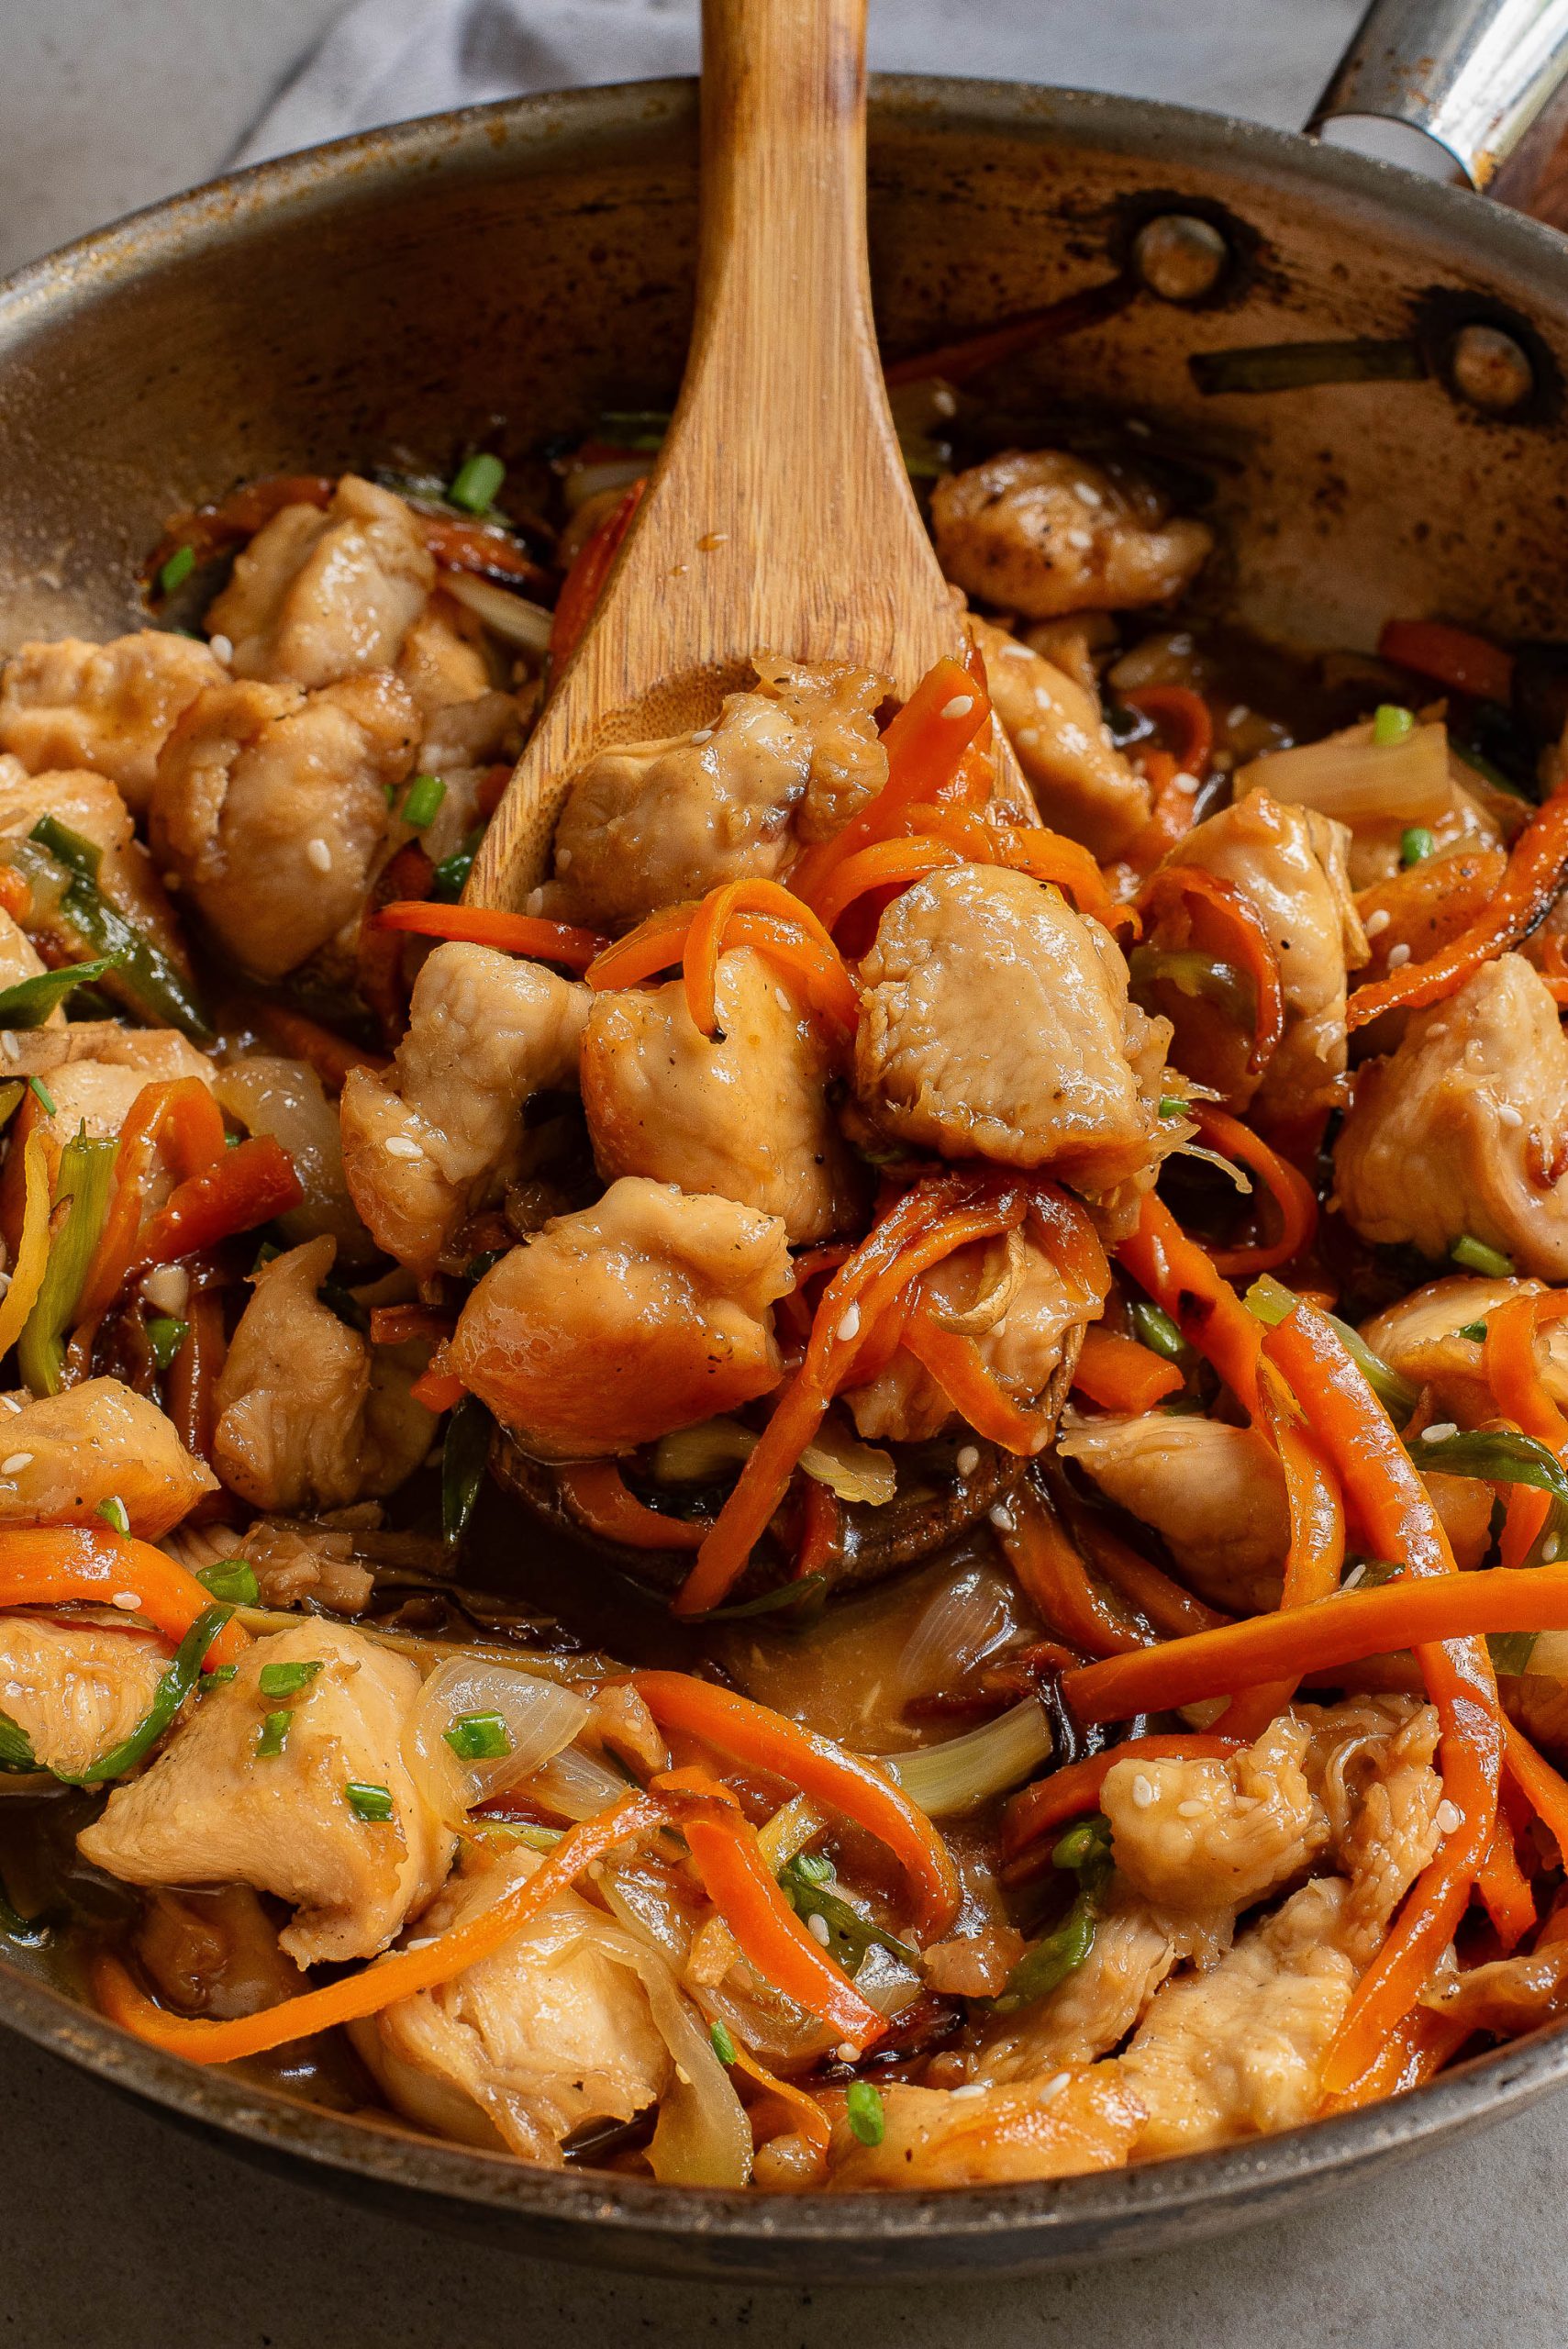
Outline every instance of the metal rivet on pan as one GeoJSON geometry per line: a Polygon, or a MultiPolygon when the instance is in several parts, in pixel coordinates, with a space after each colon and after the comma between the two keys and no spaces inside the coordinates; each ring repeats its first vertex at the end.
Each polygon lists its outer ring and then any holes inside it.
{"type": "Polygon", "coordinates": [[[1138,273],[1147,289],[1161,299],[1175,303],[1193,303],[1212,294],[1231,258],[1224,235],[1211,222],[1193,215],[1162,214],[1146,222],[1137,234],[1132,253],[1138,273]]]}
{"type": "Polygon", "coordinates": [[[1474,406],[1494,415],[1506,415],[1526,404],[1536,389],[1534,372],[1529,357],[1514,338],[1493,325],[1473,322],[1461,328],[1452,340],[1448,355],[1451,382],[1458,394],[1474,406]]]}

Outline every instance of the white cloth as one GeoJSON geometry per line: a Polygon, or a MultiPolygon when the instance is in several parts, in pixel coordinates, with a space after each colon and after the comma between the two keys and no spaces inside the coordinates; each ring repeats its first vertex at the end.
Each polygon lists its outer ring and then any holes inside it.
{"type": "MultiPolygon", "coordinates": [[[[873,69],[1014,79],[1155,96],[1298,128],[1353,29],[1364,0],[870,0],[870,60],[873,69]]],[[[354,0],[242,143],[235,160],[248,163],[346,134],[455,106],[543,90],[695,72],[697,62],[697,0],[354,0]]]]}

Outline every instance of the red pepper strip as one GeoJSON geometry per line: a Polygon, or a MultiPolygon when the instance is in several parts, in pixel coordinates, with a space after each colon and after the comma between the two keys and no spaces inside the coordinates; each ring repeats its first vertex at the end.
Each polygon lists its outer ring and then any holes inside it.
{"type": "Polygon", "coordinates": [[[1124,1761],[1178,1759],[1224,1759],[1241,1749],[1242,1741],[1235,1737],[1197,1732],[1151,1735],[1130,1739],[1115,1747],[1067,1765],[1021,1789],[1008,1800],[1002,1813],[1000,1848],[1003,1860],[1011,1862],[1053,1830],[1098,1809],[1105,1778],[1114,1765],[1124,1761]]]}
{"type": "Polygon", "coordinates": [[[1273,1271],[1307,1251],[1316,1235],[1318,1219],[1318,1201],[1311,1184],[1296,1169],[1236,1118],[1207,1103],[1194,1103],[1190,1108],[1206,1145],[1253,1173],[1267,1189],[1278,1211],[1282,1230],[1273,1241],[1210,1252],[1217,1270],[1229,1278],[1273,1271]]]}
{"type": "Polygon", "coordinates": [[[630,484],[622,499],[590,535],[570,566],[555,607],[549,648],[552,672],[556,677],[574,651],[603,594],[632,520],[648,485],[645,476],[630,484]]]}
{"type": "Polygon", "coordinates": [[[262,1134],[245,1141],[178,1186],[141,1235],[129,1271],[133,1275],[155,1265],[171,1263],[266,1222],[299,1205],[305,1192],[289,1157],[273,1136],[262,1134]]]}
{"type": "Polygon", "coordinates": [[[1513,656],[1475,633],[1430,620],[1392,620],[1385,625],[1379,639],[1379,657],[1458,691],[1507,706],[1511,701],[1514,666],[1513,656]]]}
{"type": "Polygon", "coordinates": [[[1279,960],[1258,911],[1237,886],[1196,865],[1163,864],[1149,877],[1137,900],[1148,931],[1170,915],[1184,918],[1190,936],[1196,907],[1217,919],[1224,935],[1217,943],[1227,958],[1235,961],[1252,981],[1254,1003],[1253,1038],[1246,1065],[1251,1074],[1259,1074],[1273,1057],[1284,1033],[1284,1008],[1279,960]]]}
{"type": "MultiPolygon", "coordinates": [[[[134,1594],[137,1609],[176,1646],[213,1599],[210,1592],[191,1574],[148,1542],[97,1529],[62,1528],[0,1531],[0,1609],[61,1606],[72,1602],[112,1604],[117,1594],[134,1594]]],[[[219,1634],[208,1654],[218,1664],[233,1661],[249,1644],[249,1635],[231,1620],[219,1634]]]]}
{"type": "Polygon", "coordinates": [[[1560,786],[1545,801],[1513,844],[1505,877],[1484,914],[1434,956],[1421,963],[1411,962],[1382,979],[1360,987],[1350,996],[1346,1018],[1350,1030],[1357,1030],[1390,1008],[1418,1008],[1451,996],[1484,963],[1516,945],[1537,925],[1558,896],[1568,875],[1568,786],[1560,786]]]}
{"type": "Polygon", "coordinates": [[[1073,1531],[1094,1570],[1162,1636],[1181,1636],[1228,1623],[1235,1618],[1211,1607],[1140,1553],[1089,1510],[1074,1516],[1073,1531]]]}
{"type": "Polygon", "coordinates": [[[644,1551],[685,1551],[697,1549],[707,1531],[706,1524],[684,1520],[646,1507],[628,1489],[617,1464],[611,1461],[568,1464],[553,1471],[568,1512],[599,1538],[644,1551]]]}
{"type": "Polygon", "coordinates": [[[801,1793],[846,1817],[878,1839],[898,1861],[916,1898],[916,1923],[927,1940],[940,1938],[957,1914],[962,1894],[951,1857],[938,1831],[907,1796],[873,1765],[812,1731],[737,1693],[678,1672],[639,1672],[629,1678],[661,1728],[694,1736],[742,1765],[780,1778],[801,1793]]]}
{"type": "Polygon", "coordinates": [[[1085,1330],[1073,1381],[1073,1387],[1105,1410],[1136,1415],[1145,1413],[1184,1385],[1182,1371],[1134,1340],[1093,1325],[1085,1330]]]}
{"type": "Polygon", "coordinates": [[[889,389],[938,377],[960,384],[973,374],[1013,357],[1045,339],[1056,338],[1114,315],[1138,296],[1137,281],[1127,273],[943,346],[897,361],[884,368],[884,381],[889,389]]]}
{"type": "Polygon", "coordinates": [[[384,907],[371,918],[375,929],[447,940],[458,940],[549,963],[580,973],[610,946],[606,939],[585,929],[542,918],[476,906],[403,900],[384,907]]]}
{"type": "Polygon", "coordinates": [[[787,890],[775,882],[742,878],[708,891],[692,918],[683,953],[684,987],[688,1012],[699,1032],[712,1039],[717,1031],[717,982],[718,959],[728,934],[737,929],[739,917],[762,915],[787,924],[812,951],[811,961],[842,982],[838,991],[838,1017],[851,1030],[858,1022],[859,1006],[853,985],[827,928],[787,890]]]}
{"type": "Polygon", "coordinates": [[[1478,1879],[1477,1889],[1505,1953],[1511,1953],[1536,1921],[1537,1914],[1533,1893],[1519,1866],[1512,1831],[1505,1816],[1499,1815],[1492,1846],[1478,1879]]]}
{"type": "Polygon", "coordinates": [[[257,1030],[283,1054],[310,1065],[328,1091],[339,1092],[349,1074],[359,1069],[377,1071],[386,1068],[390,1055],[353,1044],[314,1019],[290,1007],[272,1002],[256,1001],[246,1008],[257,1030]]]}
{"type": "Polygon", "coordinates": [[[114,1194],[95,1255],[76,1311],[78,1324],[97,1322],[114,1301],[129,1275],[137,1250],[146,1186],[156,1152],[164,1151],[177,1181],[183,1183],[220,1160],[227,1150],[223,1117],[210,1087],[199,1078],[189,1077],[145,1085],[134,1098],[120,1137],[114,1194]]]}
{"type": "Polygon", "coordinates": [[[1214,730],[1212,714],[1206,700],[1193,689],[1175,685],[1153,685],[1126,693],[1122,697],[1127,707],[1171,729],[1174,737],[1173,751],[1180,771],[1202,782],[1212,761],[1214,730]]]}
{"type": "MultiPolygon", "coordinates": [[[[1308,1605],[1339,1590],[1343,1567],[1346,1536],[1343,1499],[1338,1481],[1299,1415],[1294,1400],[1274,1365],[1265,1357],[1260,1361],[1260,1415],[1279,1455],[1285,1480],[1291,1528],[1280,1606],[1284,1610],[1308,1605]]],[[[1291,1703],[1297,1683],[1288,1678],[1261,1685],[1236,1696],[1222,1718],[1227,1731],[1251,1739],[1256,1737],[1291,1703]]]]}
{"type": "MultiPolygon", "coordinates": [[[[1536,1292],[1512,1296],[1487,1316],[1482,1364],[1499,1414],[1562,1459],[1568,1445],[1568,1423],[1542,1381],[1536,1359],[1537,1329],[1541,1319],[1555,1319],[1568,1312],[1568,1291],[1551,1295],[1536,1292]]],[[[1551,1507],[1551,1496],[1518,1486],[1509,1493],[1498,1561],[1507,1566],[1521,1564],[1541,1531],[1551,1507]]]]}
{"type": "Polygon", "coordinates": [[[791,891],[808,904],[816,906],[829,874],[855,852],[893,834],[906,807],[935,797],[956,777],[965,751],[991,720],[990,703],[969,669],[959,662],[944,658],[929,672],[890,723],[882,739],[888,756],[888,780],[879,794],[832,839],[807,849],[788,875],[791,891]]]}
{"type": "Polygon", "coordinates": [[[706,1894],[731,1932],[740,1951],[763,1980],[862,2050],[884,2035],[888,2023],[827,1954],[789,1904],[762,1855],[754,1829],[720,1805],[688,1811],[683,1803],[678,1820],[706,1894]]]}
{"type": "Polygon", "coordinates": [[[104,1954],[94,1968],[93,1989],[100,2009],[140,2039],[201,2064],[240,2060],[377,2012],[422,1991],[436,1988],[494,1954],[527,1928],[584,1872],[624,1841],[668,1823],[669,1805],[639,1792],[613,1809],[573,1828],[539,1867],[475,1915],[414,1948],[389,1953],[354,1974],[247,2017],[220,2021],[171,2015],[144,1996],[118,1960],[104,1954]]]}
{"type": "Polygon", "coordinates": [[[1022,1591],[1045,1624],[1076,1647],[1098,1658],[1138,1652],[1144,1644],[1140,1633],[1111,1608],[1092,1583],[1084,1561],[1045,1495],[1033,1482],[1021,1485],[1009,1502],[1012,1526],[999,1531],[999,1539],[1022,1591]]]}
{"type": "MultiPolygon", "coordinates": [[[[1323,2082],[1329,2092],[1352,2085],[1420,1993],[1460,1920],[1492,1844],[1496,1826],[1504,1740],[1495,1675],[1484,1639],[1451,1637],[1443,1643],[1410,1641],[1441,1725],[1440,1762],[1445,1798],[1457,1809],[1460,1820],[1416,1883],[1373,1962],[1358,1985],[1325,2065],[1323,2082]]],[[[1389,1419],[1326,1316],[1300,1303],[1264,1340],[1264,1354],[1280,1368],[1299,1403],[1376,1555],[1403,1561],[1408,1577],[1443,1591],[1481,1578],[1458,1576],[1440,1518],[1389,1419]]],[[[1293,1613],[1297,1619],[1343,1605],[1343,1596],[1293,1613]]]]}
{"type": "Polygon", "coordinates": [[[1251,1417],[1259,1413],[1258,1364],[1262,1348],[1262,1329],[1218,1272],[1210,1257],[1187,1237],[1152,1190],[1143,1196],[1137,1230],[1117,1249],[1118,1261],[1176,1324],[1189,1342],[1209,1362],[1251,1417]]]}

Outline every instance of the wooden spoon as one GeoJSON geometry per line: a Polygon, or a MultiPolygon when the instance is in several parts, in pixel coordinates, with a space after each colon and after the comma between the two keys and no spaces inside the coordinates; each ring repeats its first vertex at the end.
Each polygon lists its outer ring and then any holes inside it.
{"type": "Polygon", "coordinates": [[[674,736],[712,721],[723,695],[752,682],[751,655],[762,650],[809,662],[851,661],[884,673],[905,696],[937,658],[963,650],[958,601],[943,579],[908,483],[887,402],[872,319],[866,236],[864,0],[703,0],[701,232],[695,318],[679,403],[644,498],[598,607],[554,689],[490,826],[466,894],[470,902],[514,908],[544,875],[557,818],[570,781],[602,746],[674,736]]]}

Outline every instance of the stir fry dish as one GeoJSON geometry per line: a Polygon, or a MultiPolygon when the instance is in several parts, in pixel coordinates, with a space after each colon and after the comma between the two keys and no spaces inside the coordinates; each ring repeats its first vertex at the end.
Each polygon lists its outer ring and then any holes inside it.
{"type": "Polygon", "coordinates": [[[1147,431],[1024,432],[946,381],[903,388],[898,420],[968,646],[897,701],[884,677],[756,648],[753,678],[695,733],[604,751],[569,782],[548,876],[516,912],[464,902],[466,879],[531,722],[591,618],[652,464],[664,419],[627,415],[509,466],[482,449],[451,477],[263,478],[175,519],[149,562],[149,625],[109,642],[22,642],[0,674],[0,1948],[161,2050],[498,2155],[708,2187],[854,2191],[1040,2179],[1218,2147],[1392,2096],[1568,2009],[1568,661],[1395,612],[1375,651],[1272,648],[1217,618],[1225,557],[1192,467],[1147,431]]]}

